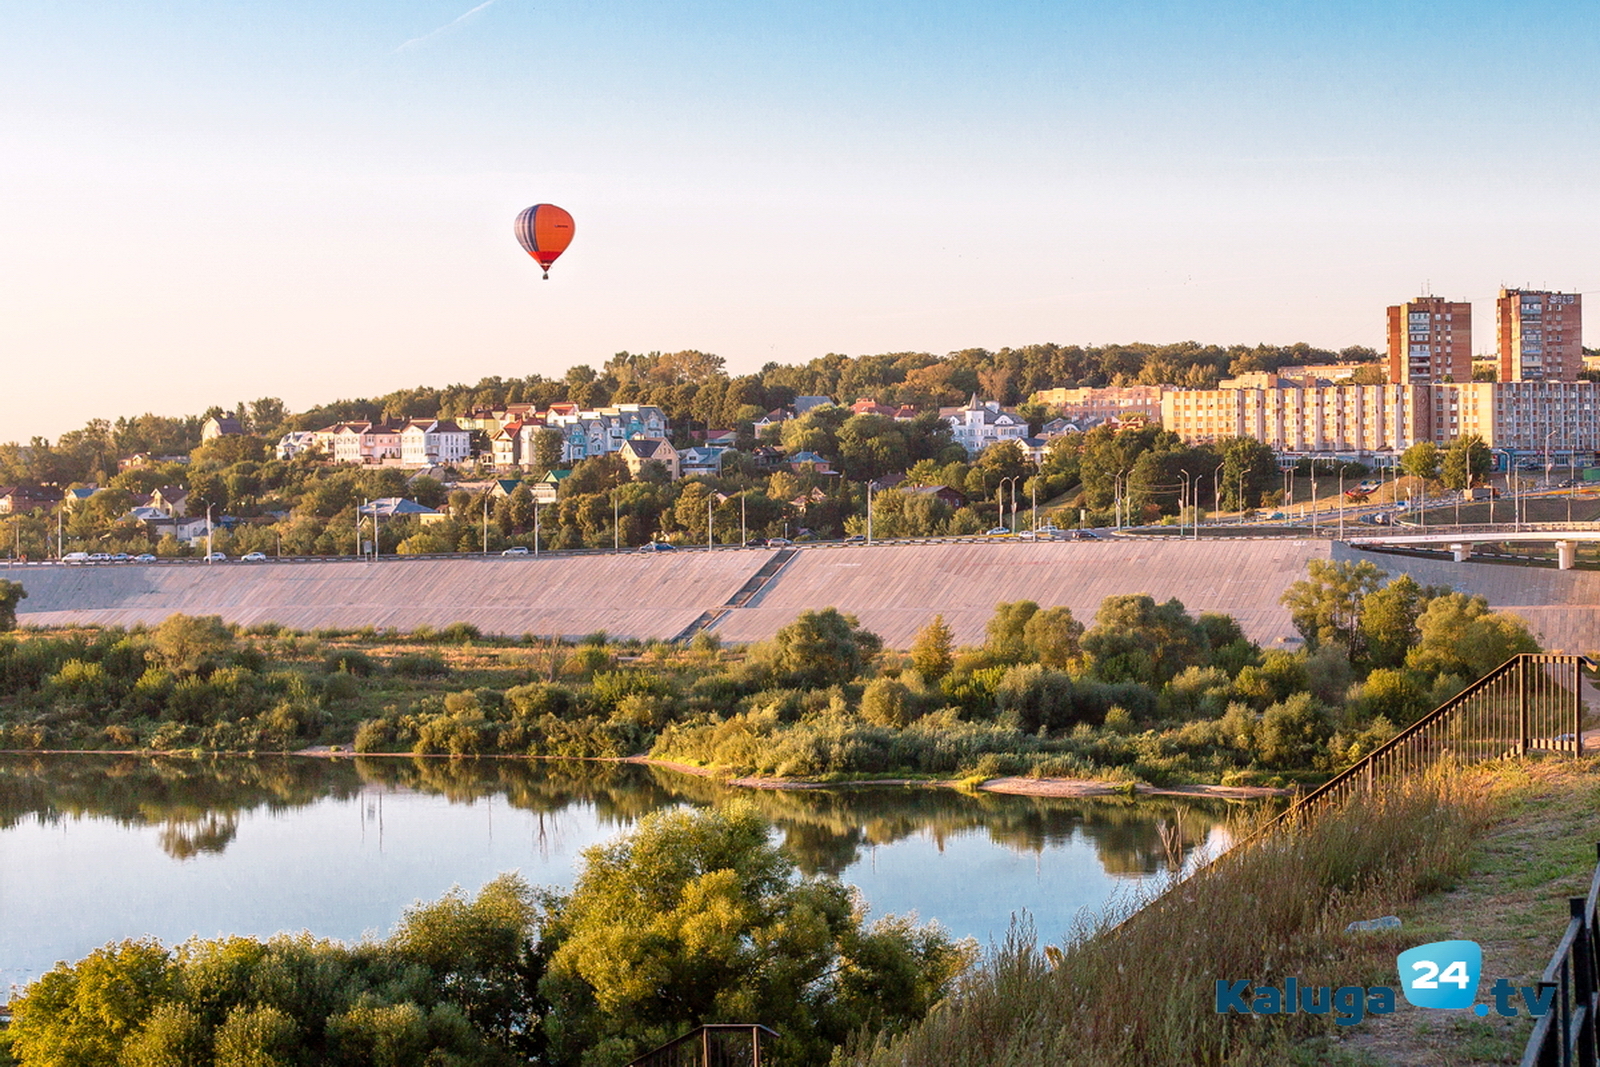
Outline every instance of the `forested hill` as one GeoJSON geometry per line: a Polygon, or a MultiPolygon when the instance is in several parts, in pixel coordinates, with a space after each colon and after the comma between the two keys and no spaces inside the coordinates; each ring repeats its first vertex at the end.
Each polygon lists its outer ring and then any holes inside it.
{"type": "MultiPolygon", "coordinates": [[[[232,406],[247,431],[269,439],[289,430],[315,429],[340,421],[458,415],[512,403],[573,402],[585,407],[631,402],[659,405],[676,427],[692,423],[732,428],[801,396],[826,395],[846,404],[865,396],[884,404],[926,408],[962,403],[975,393],[1010,406],[1046,388],[1130,384],[1212,385],[1225,376],[1298,364],[1377,359],[1373,349],[1354,347],[1335,352],[1299,343],[1291,345],[1223,346],[1185,342],[1171,345],[1133,344],[1090,346],[1039,344],[995,350],[967,349],[940,356],[915,351],[852,357],[833,353],[800,365],[768,364],[752,375],[728,375],[723,357],[696,351],[615,354],[600,367],[579,363],[560,377],[485,378],[473,385],[419,386],[369,398],[336,400],[294,413],[273,397],[232,406]]],[[[117,469],[105,460],[141,452],[163,455],[186,454],[198,445],[203,418],[229,409],[220,403],[207,411],[187,416],[105,414],[62,436],[52,445],[44,439],[0,445],[0,485],[32,480],[66,485],[98,469],[117,469]]]]}

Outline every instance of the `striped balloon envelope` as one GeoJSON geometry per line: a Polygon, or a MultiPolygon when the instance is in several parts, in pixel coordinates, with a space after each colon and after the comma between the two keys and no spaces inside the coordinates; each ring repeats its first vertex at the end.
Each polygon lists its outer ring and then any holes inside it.
{"type": "Polygon", "coordinates": [[[548,279],[548,269],[568,246],[574,234],[574,223],[570,214],[562,208],[549,204],[537,204],[522,211],[515,220],[514,231],[523,248],[540,264],[544,271],[544,278],[548,279]]]}

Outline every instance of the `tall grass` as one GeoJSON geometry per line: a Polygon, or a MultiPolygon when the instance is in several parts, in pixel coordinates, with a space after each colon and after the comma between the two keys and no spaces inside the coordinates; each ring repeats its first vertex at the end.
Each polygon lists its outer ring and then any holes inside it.
{"type": "Polygon", "coordinates": [[[1488,821],[1489,805],[1455,772],[1394,784],[1380,796],[1359,796],[1306,827],[1286,829],[1247,845],[1133,912],[1134,902],[1076,933],[1064,949],[1041,949],[1029,926],[1015,924],[1008,938],[941,1009],[907,1032],[841,1052],[835,1063],[852,1067],[1057,1067],[1068,1065],[1253,1065],[1326,1062],[1312,1038],[1336,1030],[1332,1015],[1221,1016],[1214,1011],[1217,978],[1278,986],[1291,974],[1304,986],[1395,985],[1394,954],[1410,944],[1403,931],[1345,935],[1348,922],[1392,913],[1417,896],[1447,887],[1463,872],[1475,833],[1488,821]]]}

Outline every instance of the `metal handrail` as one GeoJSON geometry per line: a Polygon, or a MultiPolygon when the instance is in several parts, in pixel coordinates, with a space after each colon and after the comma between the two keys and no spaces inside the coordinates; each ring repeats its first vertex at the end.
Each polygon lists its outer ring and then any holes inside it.
{"type": "Polygon", "coordinates": [[[1587,897],[1568,898],[1570,920],[1539,982],[1540,992],[1553,991],[1553,1002],[1549,1011],[1536,1019],[1520,1062],[1521,1067],[1596,1067],[1600,1050],[1600,1035],[1596,1017],[1600,1007],[1600,934],[1597,930],[1597,908],[1600,904],[1600,863],[1596,863],[1587,897]]]}
{"type": "Polygon", "coordinates": [[[766,1062],[763,1056],[763,1039],[774,1039],[779,1036],[775,1030],[762,1024],[748,1023],[704,1024],[631,1061],[626,1067],[762,1067],[766,1062]],[[726,1038],[747,1036],[747,1042],[729,1042],[726,1038]]]}

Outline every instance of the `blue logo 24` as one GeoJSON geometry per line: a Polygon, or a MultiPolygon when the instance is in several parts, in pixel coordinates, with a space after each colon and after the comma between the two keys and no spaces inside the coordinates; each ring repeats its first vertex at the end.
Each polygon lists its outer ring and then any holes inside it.
{"type": "Polygon", "coordinates": [[[1409,1003],[1417,1007],[1435,1009],[1465,1009],[1474,1006],[1482,965],[1482,948],[1477,942],[1469,940],[1452,940],[1425,944],[1401,953],[1397,956],[1397,968],[1404,996],[1409,1003]]]}

